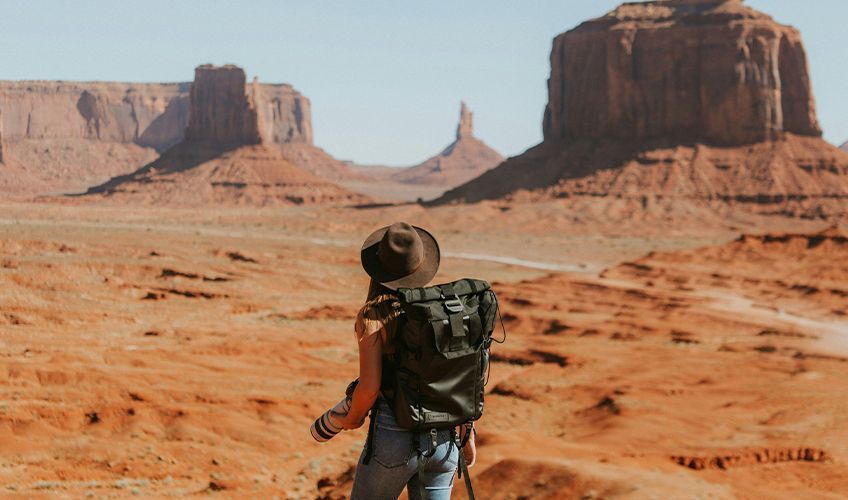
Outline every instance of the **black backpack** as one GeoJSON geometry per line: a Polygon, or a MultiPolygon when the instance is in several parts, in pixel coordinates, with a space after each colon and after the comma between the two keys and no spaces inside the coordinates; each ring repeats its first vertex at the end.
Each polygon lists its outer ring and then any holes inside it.
{"type": "MultiPolygon", "coordinates": [[[[436,431],[473,423],[482,416],[484,405],[484,386],[488,378],[489,352],[498,313],[498,300],[486,280],[462,279],[450,283],[418,288],[399,288],[397,294],[402,311],[398,318],[394,355],[389,359],[384,359],[381,392],[393,409],[398,426],[416,432],[430,432],[434,449],[436,431]]],[[[469,493],[473,499],[461,443],[457,440],[460,450],[460,475],[464,472],[469,493]]],[[[366,458],[370,458],[372,444],[370,438],[366,458]]],[[[465,439],[471,431],[470,425],[465,439]]]]}
{"type": "Polygon", "coordinates": [[[483,412],[483,391],[488,368],[489,352],[497,311],[497,301],[487,282],[481,280],[463,279],[451,283],[419,288],[400,288],[397,293],[403,313],[399,316],[395,338],[395,353],[392,366],[385,374],[388,397],[399,426],[416,432],[450,428],[480,419],[483,412]]]}

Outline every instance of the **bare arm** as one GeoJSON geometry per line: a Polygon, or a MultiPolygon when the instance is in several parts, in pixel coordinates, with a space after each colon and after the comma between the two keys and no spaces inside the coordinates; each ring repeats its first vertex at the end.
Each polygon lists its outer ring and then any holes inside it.
{"type": "Polygon", "coordinates": [[[341,425],[346,429],[352,429],[360,427],[379,394],[381,381],[382,359],[382,338],[379,331],[361,333],[365,327],[361,316],[357,316],[356,325],[357,337],[362,337],[358,343],[359,359],[359,382],[354,391],[350,410],[341,425]]]}

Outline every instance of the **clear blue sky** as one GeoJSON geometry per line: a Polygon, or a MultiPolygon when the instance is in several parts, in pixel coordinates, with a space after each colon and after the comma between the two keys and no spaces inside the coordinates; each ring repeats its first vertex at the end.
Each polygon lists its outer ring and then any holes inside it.
{"type": "MultiPolygon", "coordinates": [[[[316,142],[338,158],[360,162],[399,165],[418,163],[452,141],[460,100],[467,101],[475,114],[475,134],[506,155],[515,155],[540,141],[551,38],[616,6],[619,0],[536,0],[529,2],[498,0],[434,0],[426,1],[370,0],[366,2],[331,0],[255,0],[249,1],[183,0],[127,2],[98,0],[24,1],[0,0],[0,79],[40,79],[150,81],[191,81],[194,67],[202,63],[236,63],[266,82],[289,82],[311,99],[316,142]]],[[[827,139],[838,144],[848,139],[848,50],[844,47],[848,0],[747,0],[748,4],[800,29],[808,51],[819,117],[827,139]]]]}

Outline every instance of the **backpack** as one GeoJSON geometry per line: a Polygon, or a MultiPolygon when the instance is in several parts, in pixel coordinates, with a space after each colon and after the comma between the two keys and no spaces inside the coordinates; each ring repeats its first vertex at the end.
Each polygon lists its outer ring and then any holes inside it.
{"type": "Polygon", "coordinates": [[[402,288],[396,291],[403,312],[398,319],[392,368],[386,372],[387,397],[394,411],[399,427],[418,432],[452,428],[478,419],[482,416],[484,389],[489,363],[489,353],[497,310],[497,298],[486,281],[471,279],[462,279],[451,283],[419,288],[402,288]]]}

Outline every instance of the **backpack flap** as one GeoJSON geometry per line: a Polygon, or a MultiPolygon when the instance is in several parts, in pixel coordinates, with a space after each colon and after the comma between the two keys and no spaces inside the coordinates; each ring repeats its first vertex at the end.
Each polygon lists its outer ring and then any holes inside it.
{"type": "Polygon", "coordinates": [[[435,343],[435,349],[447,359],[453,359],[475,353],[486,344],[486,337],[490,336],[491,328],[488,332],[482,327],[491,307],[486,303],[481,311],[481,296],[485,303],[489,293],[480,295],[490,289],[489,284],[483,280],[464,279],[427,288],[401,289],[398,292],[401,304],[409,319],[430,325],[435,343]]]}

